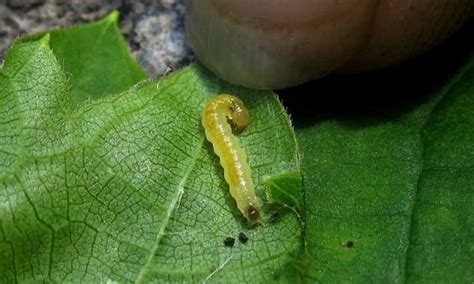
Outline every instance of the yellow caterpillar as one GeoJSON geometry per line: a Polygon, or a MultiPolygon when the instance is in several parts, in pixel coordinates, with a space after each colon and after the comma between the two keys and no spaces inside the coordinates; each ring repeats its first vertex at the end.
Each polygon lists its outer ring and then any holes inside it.
{"type": "Polygon", "coordinates": [[[238,98],[234,96],[226,94],[221,94],[210,99],[203,109],[202,118],[202,124],[204,128],[207,139],[213,144],[214,151],[220,159],[220,163],[224,170],[224,177],[229,186],[231,196],[235,199],[237,206],[247,220],[250,224],[261,223],[259,202],[255,192],[250,169],[245,151],[241,147],[238,139],[232,132],[231,123],[241,131],[248,126],[250,122],[250,118],[249,113],[242,101],[238,98]]]}

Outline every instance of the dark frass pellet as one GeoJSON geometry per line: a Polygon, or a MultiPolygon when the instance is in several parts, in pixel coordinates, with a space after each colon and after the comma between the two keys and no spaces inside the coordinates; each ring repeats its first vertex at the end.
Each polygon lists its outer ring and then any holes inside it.
{"type": "Polygon", "coordinates": [[[224,240],[224,245],[227,247],[233,247],[235,242],[235,238],[231,237],[226,237],[224,240]]]}
{"type": "Polygon", "coordinates": [[[239,241],[244,244],[248,241],[248,238],[246,234],[242,232],[240,232],[238,236],[239,241]]]}

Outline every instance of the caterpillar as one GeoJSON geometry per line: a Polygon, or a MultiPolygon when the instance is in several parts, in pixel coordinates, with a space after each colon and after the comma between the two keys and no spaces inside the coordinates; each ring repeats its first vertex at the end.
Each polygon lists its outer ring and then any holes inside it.
{"type": "Polygon", "coordinates": [[[243,102],[238,98],[232,95],[226,94],[221,94],[210,99],[204,107],[202,114],[202,124],[205,131],[206,138],[212,143],[214,151],[220,159],[220,163],[224,170],[224,177],[229,186],[230,193],[236,202],[238,208],[250,225],[261,223],[260,215],[260,207],[258,198],[255,193],[250,167],[247,162],[247,155],[240,145],[239,140],[232,132],[231,124],[240,130],[246,129],[250,122],[250,116],[248,111],[243,102]]]}

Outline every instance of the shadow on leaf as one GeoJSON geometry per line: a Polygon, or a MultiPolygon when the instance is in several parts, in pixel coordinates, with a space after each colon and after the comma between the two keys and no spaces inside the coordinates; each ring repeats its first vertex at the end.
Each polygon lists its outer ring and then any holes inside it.
{"type": "Polygon", "coordinates": [[[468,24],[454,35],[449,40],[423,55],[411,60],[385,70],[361,74],[347,75],[333,75],[292,88],[276,91],[291,115],[296,128],[302,128],[309,127],[318,121],[336,118],[349,128],[360,128],[392,120],[397,118],[429,100],[445,83],[449,81],[470,55],[470,52],[474,46],[472,35],[474,31],[474,20],[471,20],[468,24]]]}

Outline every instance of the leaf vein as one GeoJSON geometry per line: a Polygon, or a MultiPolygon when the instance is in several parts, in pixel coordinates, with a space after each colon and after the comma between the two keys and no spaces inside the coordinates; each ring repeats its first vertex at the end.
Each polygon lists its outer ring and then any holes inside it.
{"type": "Polygon", "coordinates": [[[145,275],[155,255],[159,248],[160,243],[162,238],[165,234],[165,230],[170,220],[173,213],[179,206],[180,201],[182,196],[184,192],[184,187],[198,159],[199,154],[202,149],[204,143],[204,139],[202,136],[200,143],[198,143],[196,148],[192,156],[189,164],[186,168],[182,179],[181,179],[175,192],[175,195],[169,206],[164,219],[160,228],[157,235],[154,247],[152,249],[146,262],[142,268],[139,272],[135,281],[135,283],[143,283],[145,275]]]}

